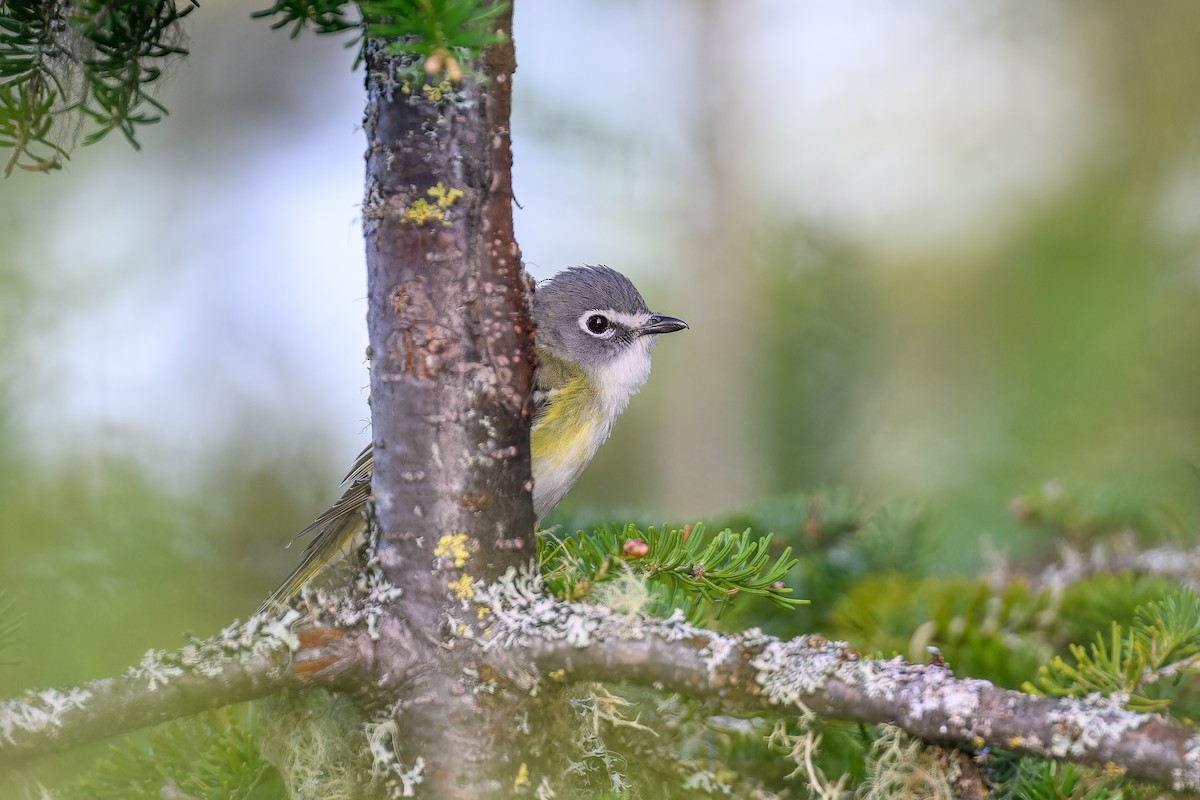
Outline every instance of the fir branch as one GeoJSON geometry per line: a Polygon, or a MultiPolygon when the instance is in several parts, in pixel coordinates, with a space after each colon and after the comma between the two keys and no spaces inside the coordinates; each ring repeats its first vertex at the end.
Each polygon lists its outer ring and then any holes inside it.
{"type": "Polygon", "coordinates": [[[1010,797],[1014,800],[1108,800],[1123,797],[1123,793],[1114,790],[1109,781],[1091,779],[1079,768],[1072,764],[1060,763],[1023,759],[1011,793],[997,795],[1001,797],[1010,797]]]}
{"type": "MultiPolygon", "coordinates": [[[[475,592],[488,623],[462,626],[460,646],[473,642],[496,677],[506,676],[528,689],[530,662],[554,681],[620,681],[720,702],[723,713],[819,714],[825,717],[871,724],[888,722],[923,741],[1002,750],[1106,768],[1182,790],[1200,790],[1200,735],[1158,715],[1127,711],[1115,703],[1069,698],[1055,700],[1002,689],[979,679],[957,679],[945,667],[914,665],[900,659],[866,660],[848,646],[813,635],[783,641],[754,630],[732,636],[687,625],[680,612],[665,621],[631,618],[602,607],[561,602],[544,596],[541,583],[510,572],[499,582],[475,592]]],[[[361,627],[321,641],[337,641],[336,657],[322,656],[315,670],[286,669],[287,634],[263,637],[259,631],[199,642],[170,658],[149,658],[122,678],[97,681],[73,691],[45,693],[0,706],[0,763],[10,763],[135,728],[302,684],[335,686],[383,681],[403,687],[406,671],[413,669],[411,629],[395,622],[379,625],[374,639],[361,627]],[[22,723],[33,714],[42,718],[36,729],[22,723]],[[248,652],[240,644],[229,653],[229,641],[250,643],[248,652]]]]}
{"type": "Polygon", "coordinates": [[[181,21],[197,7],[193,0],[79,0],[73,4],[61,0],[6,0],[0,3],[0,146],[11,149],[3,170],[5,177],[16,167],[37,172],[58,169],[87,123],[91,126],[83,137],[84,146],[92,144],[118,129],[138,149],[137,128],[160,120],[167,110],[149,94],[170,60],[188,53],[181,45],[181,21]]]}
{"type": "Polygon", "coordinates": [[[471,56],[477,55],[486,47],[507,41],[505,35],[495,29],[495,21],[509,8],[507,3],[488,0],[365,0],[359,3],[365,22],[367,36],[391,42],[389,53],[417,53],[431,59],[441,53],[445,58],[458,49],[471,56]]]}
{"type": "Polygon", "coordinates": [[[1060,563],[1049,566],[1033,579],[1034,584],[1052,587],[1060,587],[1102,575],[1128,572],[1141,575],[1153,575],[1168,578],[1194,590],[1200,590],[1200,547],[1187,549],[1172,547],[1159,547],[1148,549],[1138,549],[1135,541],[1098,541],[1085,551],[1066,546],[1060,548],[1060,563]]]}
{"type": "Polygon", "coordinates": [[[141,662],[119,677],[100,679],[71,689],[32,691],[18,699],[0,702],[0,766],[19,763],[35,757],[186,716],[297,687],[334,684],[358,666],[357,654],[343,639],[320,637],[308,641],[289,632],[287,626],[300,618],[296,611],[280,620],[270,621],[257,615],[244,624],[233,624],[219,635],[205,640],[196,640],[174,653],[149,650],[141,662]],[[318,669],[304,669],[304,664],[318,664],[318,669]]]}
{"type": "Polygon", "coordinates": [[[1183,591],[1179,594],[1138,608],[1133,624],[1126,630],[1114,621],[1108,640],[1100,634],[1088,649],[1074,643],[1070,648],[1073,664],[1058,656],[1040,668],[1036,682],[1024,684],[1026,691],[1061,697],[1085,697],[1092,694],[1123,698],[1130,709],[1145,711],[1165,710],[1171,703],[1171,699],[1150,697],[1146,689],[1161,680],[1182,674],[1197,672],[1197,660],[1200,656],[1200,599],[1192,591],[1183,591]]]}
{"type": "Polygon", "coordinates": [[[785,610],[808,601],[789,597],[792,590],[783,581],[797,561],[786,546],[774,558],[771,553],[772,535],[754,538],[748,529],[739,534],[727,529],[714,535],[707,534],[703,525],[641,529],[632,523],[621,528],[605,526],[563,537],[544,532],[538,539],[539,564],[549,590],[561,599],[587,599],[598,586],[633,573],[656,591],[654,602],[642,611],[666,617],[674,608],[682,608],[690,621],[697,624],[719,615],[740,595],[763,597],[785,610]]]}
{"type": "Polygon", "coordinates": [[[363,61],[366,39],[375,39],[386,43],[386,52],[393,55],[419,56],[411,61],[413,68],[405,78],[414,82],[422,78],[422,72],[432,78],[444,72],[450,81],[458,83],[465,73],[482,80],[483,75],[464,65],[481,54],[486,47],[506,42],[506,35],[496,29],[496,22],[508,9],[508,3],[489,0],[363,0],[356,4],[338,0],[275,0],[274,6],[252,13],[253,18],[273,18],[272,29],[288,28],[290,37],[295,38],[306,28],[325,35],[354,30],[360,33],[348,45],[360,48],[356,64],[363,61]]]}
{"type": "Polygon", "coordinates": [[[485,593],[494,620],[491,646],[508,652],[526,647],[539,668],[568,680],[620,680],[720,701],[726,713],[765,711],[798,714],[812,712],[831,718],[866,723],[890,723],[924,741],[995,749],[1120,770],[1128,775],[1184,790],[1200,790],[1200,735],[1158,715],[1132,712],[1106,701],[1044,698],[998,688],[986,680],[956,678],[944,667],[915,665],[899,659],[866,660],[848,646],[813,635],[783,641],[756,631],[729,636],[687,625],[679,615],[662,621],[632,620],[603,608],[548,600],[513,577],[485,593]]]}

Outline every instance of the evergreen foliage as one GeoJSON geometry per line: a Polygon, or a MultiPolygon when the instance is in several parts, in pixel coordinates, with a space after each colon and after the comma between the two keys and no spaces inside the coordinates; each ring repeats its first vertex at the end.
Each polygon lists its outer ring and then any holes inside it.
{"type": "MultiPolygon", "coordinates": [[[[539,559],[548,590],[562,598],[608,604],[622,611],[668,616],[676,607],[698,622],[726,613],[722,623],[819,630],[881,657],[925,658],[927,647],[936,647],[957,675],[977,677],[1054,696],[1127,695],[1130,708],[1158,710],[1184,722],[1200,714],[1190,691],[1200,656],[1200,598],[1170,582],[1153,576],[1096,575],[1064,587],[1036,586],[1018,574],[963,576],[927,574],[920,553],[937,520],[920,508],[903,503],[872,511],[854,494],[836,491],[774,500],[719,522],[773,528],[784,536],[755,536],[727,528],[711,534],[702,526],[592,524],[563,535],[558,528],[539,535],[539,559]],[[821,590],[812,606],[802,605],[776,582],[821,590]],[[762,597],[793,613],[777,614],[765,603],[737,603],[740,597],[762,597]],[[796,553],[778,541],[807,543],[796,553]],[[1090,648],[1070,643],[1094,639],[1090,648]]],[[[931,798],[954,772],[954,753],[907,740],[888,728],[807,718],[736,720],[699,703],[617,683],[574,688],[561,698],[573,712],[557,718],[565,768],[579,797],[685,796],[831,797],[834,787],[865,797],[905,797],[896,789],[919,777],[931,798]]],[[[283,798],[286,782],[261,755],[270,751],[272,764],[287,764],[287,752],[300,751],[304,761],[286,766],[290,774],[330,776],[306,738],[288,745],[243,712],[222,712],[133,737],[60,797],[105,797],[118,776],[132,787],[162,787],[168,779],[192,797],[283,798]],[[194,776],[172,770],[174,763],[200,764],[194,776]]],[[[970,754],[994,797],[1072,800],[1167,798],[1174,795],[1111,773],[988,750],[970,754]]]]}
{"type": "Polygon", "coordinates": [[[1087,647],[1076,644],[1070,646],[1070,661],[1058,656],[1040,669],[1036,680],[1025,684],[1026,691],[1054,696],[1084,697],[1096,693],[1106,696],[1120,695],[1127,696],[1126,706],[1135,711],[1164,711],[1171,706],[1172,698],[1164,694],[1163,681],[1177,685],[1181,679],[1200,673],[1197,658],[1200,653],[1200,601],[1192,591],[1183,591],[1138,609],[1133,624],[1126,629],[1112,621],[1109,637],[1097,633],[1094,643],[1087,647]]]}
{"type": "Polygon", "coordinates": [[[236,706],[204,713],[195,717],[163,725],[143,735],[127,737],[121,746],[113,746],[83,778],[52,796],[59,800],[160,800],[164,797],[193,797],[208,800],[271,800],[285,796],[278,774],[260,753],[246,706],[236,706]]]}
{"type": "MultiPolygon", "coordinates": [[[[665,615],[675,608],[682,608],[690,622],[699,623],[718,616],[740,595],[763,597],[785,609],[808,601],[788,597],[792,590],[783,582],[789,571],[797,562],[788,546],[774,559],[770,553],[771,535],[755,539],[748,529],[739,534],[727,529],[710,536],[702,524],[674,528],[669,526],[640,528],[631,523],[622,527],[604,526],[562,537],[547,532],[538,537],[539,562],[549,590],[560,598],[576,600],[595,598],[597,591],[631,576],[649,590],[636,609],[654,615],[665,615]]],[[[618,597],[611,591],[601,593],[611,606],[618,597]]]]}
{"type": "Polygon", "coordinates": [[[167,111],[150,93],[171,57],[186,55],[179,23],[197,6],[192,0],[124,0],[119,3],[95,0],[68,3],[55,0],[3,0],[0,4],[0,146],[12,150],[3,170],[6,176],[16,167],[39,172],[59,169],[75,140],[84,129],[83,144],[94,144],[116,129],[137,149],[137,127],[159,121],[167,111]]]}
{"type": "MultiPolygon", "coordinates": [[[[84,146],[96,143],[117,129],[136,150],[138,128],[161,120],[168,110],[151,94],[172,58],[186,56],[180,22],[199,5],[193,0],[75,0],[0,0],[0,146],[11,151],[2,171],[6,177],[15,168],[46,172],[59,169],[80,137],[84,146]]],[[[444,73],[455,83],[468,71],[462,63],[503,38],[490,24],[508,5],[481,0],[377,0],[355,4],[341,0],[276,0],[275,5],[251,16],[273,18],[272,28],[289,27],[293,38],[307,27],[320,34],[359,31],[351,45],[363,46],[369,37],[387,41],[390,52],[414,54],[414,79],[421,70],[432,77],[444,73]]]]}
{"type": "Polygon", "coordinates": [[[1010,783],[1011,790],[996,796],[1016,800],[1114,800],[1125,797],[1132,799],[1134,794],[1122,793],[1119,788],[1104,780],[1096,777],[1092,772],[1074,765],[1024,759],[1019,762],[1015,776],[1010,783]]]}

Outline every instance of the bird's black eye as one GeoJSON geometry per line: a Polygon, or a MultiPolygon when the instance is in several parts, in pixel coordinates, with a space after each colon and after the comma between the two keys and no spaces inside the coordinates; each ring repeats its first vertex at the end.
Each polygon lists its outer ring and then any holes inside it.
{"type": "Polygon", "coordinates": [[[588,331],[595,335],[601,335],[609,329],[610,322],[606,316],[599,314],[595,314],[588,317],[585,324],[588,331]]]}

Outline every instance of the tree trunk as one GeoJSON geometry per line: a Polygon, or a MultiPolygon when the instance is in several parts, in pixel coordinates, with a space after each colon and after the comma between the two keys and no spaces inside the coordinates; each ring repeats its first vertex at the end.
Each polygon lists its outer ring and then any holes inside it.
{"type": "Polygon", "coordinates": [[[510,8],[498,23],[509,42],[490,48],[474,67],[487,76],[487,84],[469,77],[459,85],[419,85],[422,65],[405,56],[388,56],[381,41],[368,42],[366,194],[364,208],[372,370],[371,392],[375,467],[372,487],[380,566],[392,584],[404,590],[394,617],[383,621],[405,644],[418,677],[405,685],[394,714],[403,740],[398,756],[408,765],[424,762],[424,788],[438,797],[491,797],[511,786],[518,768],[505,746],[513,722],[506,703],[482,703],[465,676],[477,674],[478,648],[446,646],[477,619],[457,620],[476,580],[492,581],[511,566],[528,563],[535,553],[529,446],[533,353],[527,281],[512,231],[510,121],[513,56],[510,8]]]}

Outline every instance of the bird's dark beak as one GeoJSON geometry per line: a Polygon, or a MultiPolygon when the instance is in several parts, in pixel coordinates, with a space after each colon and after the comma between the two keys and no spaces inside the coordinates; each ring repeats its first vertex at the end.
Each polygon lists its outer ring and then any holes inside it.
{"type": "Polygon", "coordinates": [[[652,335],[663,334],[678,331],[689,327],[686,322],[680,319],[660,314],[652,314],[648,321],[642,326],[638,330],[639,335],[652,335]]]}

